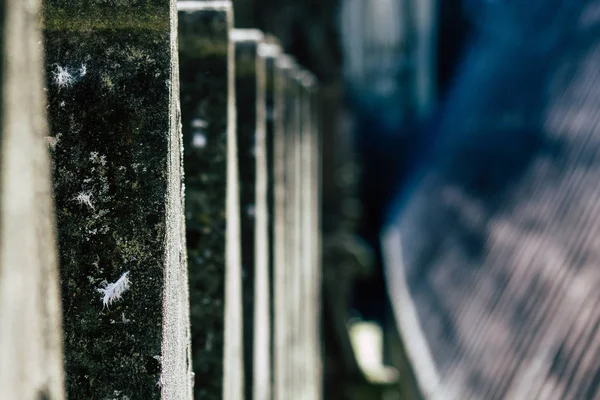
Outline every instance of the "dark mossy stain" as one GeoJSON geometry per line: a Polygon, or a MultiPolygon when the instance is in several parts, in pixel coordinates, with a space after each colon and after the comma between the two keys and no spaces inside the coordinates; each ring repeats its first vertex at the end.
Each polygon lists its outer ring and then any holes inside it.
{"type": "Polygon", "coordinates": [[[184,143],[184,165],[186,180],[186,222],[190,293],[193,370],[195,374],[194,397],[198,399],[221,398],[223,382],[225,250],[226,214],[228,84],[228,21],[226,12],[217,10],[203,10],[194,12],[179,12],[179,49],[181,92],[181,106],[184,143]]]}
{"type": "Polygon", "coordinates": [[[45,30],[45,67],[49,123],[52,137],[54,190],[56,200],[63,312],[64,340],[68,397],[72,399],[160,399],[159,385],[162,325],[163,272],[169,119],[170,38],[168,26],[169,1],[69,1],[47,0],[44,6],[45,20],[58,14],[78,19],[90,10],[101,16],[112,5],[124,12],[148,13],[163,22],[164,29],[141,30],[112,26],[110,19],[101,19],[108,29],[75,30],[54,25],[45,30]],[[127,270],[132,285],[119,301],[104,309],[99,291],[103,281],[114,282],[127,270]]]}
{"type": "MultiPolygon", "coordinates": [[[[255,242],[255,217],[254,213],[256,196],[255,186],[256,179],[255,137],[257,118],[257,78],[256,74],[257,56],[257,44],[253,42],[240,42],[235,44],[235,54],[237,122],[237,134],[240,194],[241,250],[243,285],[243,306],[244,364],[245,382],[253,383],[254,294],[255,260],[254,256],[255,242]]],[[[245,399],[252,400],[252,384],[245,384],[245,399]]]]}

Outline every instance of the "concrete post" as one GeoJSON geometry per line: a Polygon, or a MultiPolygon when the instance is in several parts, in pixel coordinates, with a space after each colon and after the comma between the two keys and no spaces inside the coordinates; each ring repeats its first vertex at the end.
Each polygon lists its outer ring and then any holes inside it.
{"type": "Polygon", "coordinates": [[[46,0],[43,10],[43,23],[45,39],[48,110],[54,165],[54,189],[57,211],[64,321],[64,341],[67,372],[67,393],[69,398],[168,399],[190,399],[192,378],[189,344],[189,299],[184,228],[178,58],[177,53],[177,16],[174,0],[108,3],[46,0]]]}
{"type": "Polygon", "coordinates": [[[190,279],[193,359],[196,379],[195,399],[218,398],[236,400],[244,398],[242,327],[242,286],[240,252],[240,214],[238,189],[238,156],[236,135],[235,72],[234,44],[229,35],[234,26],[231,1],[182,1],[178,3],[179,17],[179,48],[181,63],[181,94],[183,129],[186,148],[185,153],[186,185],[187,191],[186,210],[190,279]]]}
{"type": "Polygon", "coordinates": [[[54,209],[51,190],[50,167],[47,144],[44,140],[47,130],[43,84],[43,66],[41,36],[38,26],[38,2],[1,1],[0,13],[3,17],[0,34],[3,40],[0,48],[2,87],[0,109],[0,236],[0,384],[3,399],[36,400],[40,399],[59,400],[64,399],[64,383],[61,326],[61,312],[58,279],[54,209]]]}
{"type": "Polygon", "coordinates": [[[277,107],[276,100],[280,97],[278,87],[275,83],[276,73],[275,65],[276,59],[281,53],[281,48],[273,37],[265,36],[265,42],[260,44],[258,49],[259,55],[265,59],[266,78],[265,82],[266,88],[266,134],[265,141],[266,163],[268,182],[267,186],[268,238],[269,246],[268,250],[269,314],[269,347],[268,351],[269,357],[270,372],[268,388],[269,392],[263,392],[266,399],[272,399],[274,376],[274,351],[275,337],[274,333],[275,319],[275,262],[276,246],[281,239],[275,235],[276,220],[275,199],[275,137],[281,118],[281,112],[277,107]]]}
{"type": "Polygon", "coordinates": [[[240,167],[240,194],[242,251],[244,339],[245,399],[267,399],[270,391],[270,370],[271,366],[269,351],[270,344],[268,251],[270,244],[268,236],[267,171],[266,146],[266,112],[265,108],[266,82],[265,59],[259,54],[258,49],[264,37],[261,31],[250,29],[237,29],[232,32],[232,38],[235,44],[236,62],[236,88],[238,140],[238,160],[240,167]]]}

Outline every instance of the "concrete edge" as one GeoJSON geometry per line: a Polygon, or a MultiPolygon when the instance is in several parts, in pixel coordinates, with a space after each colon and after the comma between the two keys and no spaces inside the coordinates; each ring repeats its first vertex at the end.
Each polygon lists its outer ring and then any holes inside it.
{"type": "Polygon", "coordinates": [[[183,11],[192,12],[202,10],[232,10],[233,8],[232,1],[228,0],[208,1],[202,1],[186,0],[184,1],[177,1],[176,7],[178,11],[183,11]]]}
{"type": "Polygon", "coordinates": [[[237,43],[242,42],[260,42],[264,40],[264,33],[257,29],[233,29],[230,33],[231,40],[237,43]]]}

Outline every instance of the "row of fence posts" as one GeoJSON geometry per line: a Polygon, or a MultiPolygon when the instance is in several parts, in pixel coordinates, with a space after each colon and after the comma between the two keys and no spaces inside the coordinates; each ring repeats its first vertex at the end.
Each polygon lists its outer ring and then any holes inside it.
{"type": "Polygon", "coordinates": [[[320,167],[319,96],[315,78],[281,50],[277,40],[257,30],[234,30],[231,1],[72,2],[2,1],[2,119],[0,163],[0,399],[255,399],[317,399],[321,397],[320,312],[320,167]]]}

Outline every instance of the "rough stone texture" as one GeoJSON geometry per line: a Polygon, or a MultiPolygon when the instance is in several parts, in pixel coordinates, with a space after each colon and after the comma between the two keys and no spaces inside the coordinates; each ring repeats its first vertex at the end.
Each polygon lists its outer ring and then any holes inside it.
{"type": "Polygon", "coordinates": [[[48,399],[57,400],[64,399],[64,381],[62,351],[61,318],[56,249],[54,231],[54,208],[52,200],[48,150],[44,138],[47,132],[43,87],[41,35],[39,31],[39,4],[35,1],[1,1],[0,8],[3,23],[0,27],[2,91],[1,95],[0,168],[0,359],[0,384],[3,398],[29,400],[48,399]]]}
{"type": "Polygon", "coordinates": [[[223,398],[228,399],[242,399],[244,383],[242,359],[242,317],[239,212],[236,127],[234,47],[229,35],[233,25],[232,3],[223,1],[208,2],[189,1],[178,3],[179,15],[179,45],[181,72],[181,104],[185,149],[187,242],[189,258],[193,354],[195,377],[195,399],[223,398]]]}
{"type": "Polygon", "coordinates": [[[274,273],[276,240],[275,233],[275,168],[274,164],[276,124],[280,119],[276,112],[275,101],[277,94],[275,87],[275,64],[277,56],[281,55],[281,50],[274,38],[267,36],[264,43],[260,44],[258,50],[260,55],[265,58],[265,79],[266,125],[265,152],[267,176],[267,196],[268,250],[268,278],[269,320],[268,327],[269,347],[267,351],[269,359],[269,382],[264,393],[265,398],[270,399],[272,395],[273,385],[274,348],[275,340],[274,332],[275,320],[275,283],[275,277],[274,273]]]}
{"type": "Polygon", "coordinates": [[[269,349],[270,343],[268,253],[269,244],[268,235],[267,184],[267,170],[265,141],[266,119],[265,109],[266,79],[265,59],[258,54],[258,48],[263,40],[262,32],[255,30],[234,30],[231,35],[235,44],[236,60],[236,100],[237,104],[238,156],[240,175],[240,198],[242,255],[244,339],[245,399],[268,399],[270,391],[270,358],[269,349]]]}
{"type": "Polygon", "coordinates": [[[54,164],[54,186],[58,223],[68,396],[74,399],[159,399],[191,399],[191,378],[189,344],[189,307],[183,213],[179,92],[175,2],[170,0],[152,0],[144,2],[45,0],[43,11],[45,42],[48,109],[54,164]],[[131,287],[115,302],[105,306],[98,289],[115,282],[127,272],[131,287]]]}

